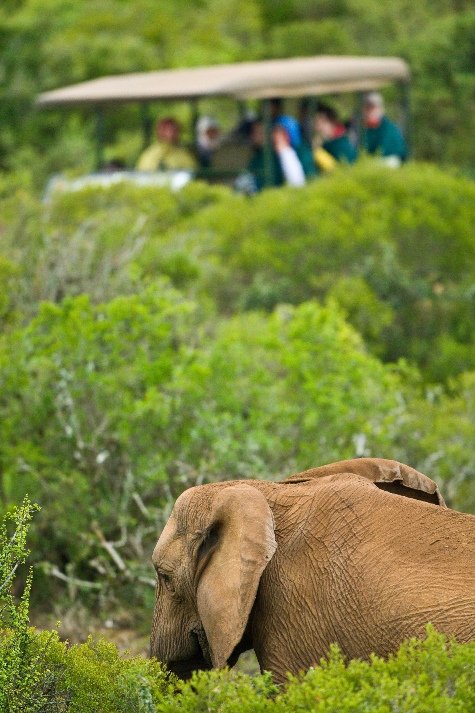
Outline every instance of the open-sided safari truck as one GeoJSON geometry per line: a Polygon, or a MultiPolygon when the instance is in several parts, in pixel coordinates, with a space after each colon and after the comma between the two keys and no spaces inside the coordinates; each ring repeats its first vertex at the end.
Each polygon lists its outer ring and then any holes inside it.
{"type": "MultiPolygon", "coordinates": [[[[103,77],[43,93],[37,99],[37,107],[92,107],[96,117],[96,182],[107,182],[126,178],[146,182],[168,183],[179,188],[192,174],[145,176],[136,172],[121,171],[119,176],[100,174],[104,164],[104,148],[106,141],[107,110],[119,104],[134,102],[140,104],[144,146],[150,143],[153,125],[152,103],[184,101],[190,103],[190,119],[194,128],[200,112],[200,100],[224,97],[235,99],[242,115],[248,100],[258,100],[266,132],[265,161],[266,168],[265,185],[272,185],[271,132],[271,114],[270,101],[273,97],[290,98],[307,98],[310,112],[314,110],[318,96],[351,93],[355,94],[355,116],[360,115],[363,93],[396,84],[400,87],[400,121],[402,130],[407,134],[409,122],[409,95],[410,73],[407,65],[401,58],[389,57],[316,56],[311,57],[248,62],[197,68],[177,69],[103,77]]],[[[228,180],[247,166],[249,146],[230,139],[215,153],[212,169],[207,169],[206,176],[228,180]]]]}

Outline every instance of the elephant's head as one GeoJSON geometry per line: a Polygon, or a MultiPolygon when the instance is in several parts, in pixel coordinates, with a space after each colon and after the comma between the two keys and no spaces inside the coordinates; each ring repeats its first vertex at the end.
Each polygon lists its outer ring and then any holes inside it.
{"type": "Polygon", "coordinates": [[[173,672],[185,677],[198,668],[222,667],[227,663],[243,639],[262,573],[276,549],[272,514],[266,499],[258,489],[242,482],[198,486],[187,490],[179,498],[153,552],[153,561],[157,574],[157,592],[151,639],[151,654],[168,665],[173,672]]]}

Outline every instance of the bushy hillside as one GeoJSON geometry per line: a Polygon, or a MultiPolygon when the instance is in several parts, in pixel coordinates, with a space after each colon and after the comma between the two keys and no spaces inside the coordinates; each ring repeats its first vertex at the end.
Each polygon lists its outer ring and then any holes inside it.
{"type": "Polygon", "coordinates": [[[93,302],[102,302],[117,295],[137,292],[161,274],[168,274],[174,285],[190,296],[213,303],[220,313],[257,309],[271,310],[281,302],[296,304],[311,299],[336,301],[376,355],[389,362],[402,357],[419,365],[426,380],[441,381],[475,366],[474,322],[475,244],[475,187],[472,181],[424,164],[409,165],[394,173],[367,163],[317,181],[298,191],[270,190],[252,200],[232,194],[226,189],[194,183],[175,195],[166,190],[121,185],[107,190],[90,189],[61,196],[41,204],[20,188],[2,199],[1,265],[7,290],[0,305],[0,320],[10,321],[15,313],[34,314],[39,300],[59,301],[66,296],[87,293],[93,302]]]}
{"type": "Polygon", "coordinates": [[[278,478],[307,467],[357,455],[383,456],[403,461],[438,479],[452,507],[475,510],[474,411],[474,183],[418,163],[394,173],[366,165],[316,182],[302,190],[269,191],[252,200],[197,183],[180,192],[124,186],[62,194],[42,204],[21,188],[4,188],[0,242],[1,268],[6,288],[0,304],[3,332],[0,341],[0,491],[4,508],[29,493],[43,506],[33,532],[41,594],[75,581],[74,597],[132,601],[149,608],[153,597],[148,555],[174,498],[187,486],[211,480],[241,477],[278,478]]]}

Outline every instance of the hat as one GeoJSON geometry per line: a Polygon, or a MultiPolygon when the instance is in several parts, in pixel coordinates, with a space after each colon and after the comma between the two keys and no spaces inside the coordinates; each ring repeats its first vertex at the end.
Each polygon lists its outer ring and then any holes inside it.
{"type": "Polygon", "coordinates": [[[198,119],[196,126],[196,130],[198,135],[202,135],[211,129],[215,129],[219,130],[219,126],[216,120],[209,116],[203,116],[198,119]]]}
{"type": "Polygon", "coordinates": [[[293,148],[298,148],[302,141],[300,127],[296,119],[290,116],[283,115],[278,117],[274,123],[280,125],[287,131],[291,144],[293,148]]]}
{"type": "Polygon", "coordinates": [[[364,104],[379,107],[384,107],[384,101],[382,96],[379,92],[375,92],[370,92],[365,95],[364,100],[364,104]]]}

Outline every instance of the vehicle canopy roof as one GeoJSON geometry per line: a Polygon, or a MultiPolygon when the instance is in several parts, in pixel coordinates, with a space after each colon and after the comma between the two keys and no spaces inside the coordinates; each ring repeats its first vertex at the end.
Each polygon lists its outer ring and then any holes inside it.
{"type": "Polygon", "coordinates": [[[187,99],[197,99],[201,97],[226,96],[238,99],[264,99],[276,96],[290,97],[366,91],[378,89],[392,82],[409,82],[410,74],[407,64],[401,58],[393,57],[314,56],[310,57],[247,62],[195,68],[177,69],[107,76],[42,93],[36,101],[39,106],[102,104],[122,102],[187,99]]]}

